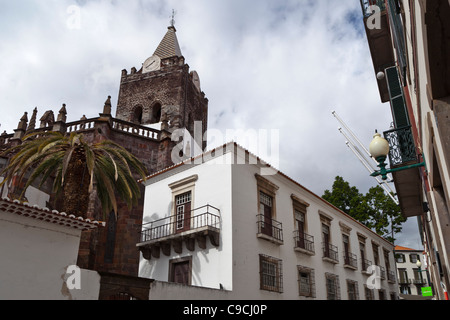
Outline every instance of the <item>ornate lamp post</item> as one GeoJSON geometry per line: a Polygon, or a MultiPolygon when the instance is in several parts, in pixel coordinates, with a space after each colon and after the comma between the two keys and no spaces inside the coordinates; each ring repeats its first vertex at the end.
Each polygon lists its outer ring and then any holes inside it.
{"type": "Polygon", "coordinates": [[[373,139],[369,146],[369,151],[372,157],[375,158],[378,163],[379,170],[372,173],[371,176],[377,176],[381,175],[382,179],[385,180],[387,179],[387,174],[393,172],[418,167],[425,166],[425,162],[418,163],[399,167],[391,169],[386,169],[386,165],[385,161],[389,152],[389,144],[387,140],[383,138],[380,134],[376,132],[373,137],[373,139]]]}

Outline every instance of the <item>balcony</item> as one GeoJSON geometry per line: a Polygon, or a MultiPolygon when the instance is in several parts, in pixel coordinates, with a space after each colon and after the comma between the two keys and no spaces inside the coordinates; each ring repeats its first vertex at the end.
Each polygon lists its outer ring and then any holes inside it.
{"type": "Polygon", "coordinates": [[[280,245],[283,244],[283,238],[282,223],[261,214],[257,214],[257,237],[263,239],[267,240],[280,245]]]}
{"type": "Polygon", "coordinates": [[[174,215],[150,222],[143,225],[140,235],[140,242],[136,245],[142,253],[145,259],[159,258],[161,250],[166,256],[170,256],[171,248],[178,254],[182,253],[182,243],[185,242],[186,248],[191,251],[195,251],[195,241],[197,241],[199,248],[206,249],[206,238],[209,237],[212,245],[219,246],[220,224],[220,210],[210,205],[207,205],[191,210],[190,214],[178,215],[174,215]]]}
{"type": "Polygon", "coordinates": [[[338,248],[335,246],[331,244],[327,243],[323,243],[322,250],[323,248],[323,260],[336,264],[339,263],[338,252],[338,248]]]}
{"type": "Polygon", "coordinates": [[[411,168],[407,168],[407,166],[417,164],[418,161],[415,144],[410,125],[383,132],[384,136],[389,144],[389,160],[391,169],[400,168],[405,168],[402,170],[393,172],[392,174],[401,210],[404,217],[417,216],[423,214],[423,205],[421,185],[420,168],[415,167],[411,168]]]}
{"type": "Polygon", "coordinates": [[[344,252],[344,267],[355,270],[357,269],[357,257],[355,254],[348,252],[344,252]]]}
{"type": "MultiPolygon", "coordinates": [[[[363,19],[374,69],[375,75],[386,68],[394,65],[395,61],[394,56],[393,44],[386,11],[385,2],[384,0],[360,0],[363,15],[363,19]],[[377,6],[380,10],[379,17],[375,16],[374,10],[371,10],[371,6],[377,6]]],[[[384,79],[380,80],[377,80],[381,101],[385,102],[389,101],[389,95],[387,83],[384,79]]]]}
{"type": "Polygon", "coordinates": [[[372,262],[370,260],[366,259],[361,259],[361,269],[363,273],[368,274],[373,274],[370,272],[368,272],[368,268],[372,265],[372,262]]]}
{"type": "Polygon", "coordinates": [[[387,276],[387,278],[388,282],[393,283],[397,282],[396,281],[396,275],[394,271],[388,271],[387,276]]]}
{"type": "Polygon", "coordinates": [[[423,279],[417,278],[413,278],[415,279],[411,279],[411,283],[417,285],[425,285],[426,283],[425,279],[421,278],[423,279]]]}
{"type": "Polygon", "coordinates": [[[298,230],[294,230],[294,249],[295,251],[304,253],[310,255],[315,255],[314,242],[314,237],[298,230]]]}

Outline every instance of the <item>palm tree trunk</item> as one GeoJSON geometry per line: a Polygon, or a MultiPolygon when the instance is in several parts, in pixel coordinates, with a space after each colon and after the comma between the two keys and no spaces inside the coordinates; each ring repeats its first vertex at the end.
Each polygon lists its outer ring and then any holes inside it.
{"type": "Polygon", "coordinates": [[[60,211],[64,211],[68,214],[72,214],[76,216],[80,216],[87,219],[87,214],[89,203],[89,185],[90,179],[84,159],[80,152],[75,151],[69,164],[66,175],[64,179],[64,184],[62,192],[61,207],[60,211]]]}

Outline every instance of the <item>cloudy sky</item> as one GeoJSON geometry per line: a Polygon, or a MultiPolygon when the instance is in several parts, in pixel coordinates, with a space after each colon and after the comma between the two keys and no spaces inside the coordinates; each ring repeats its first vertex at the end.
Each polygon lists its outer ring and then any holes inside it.
{"type": "MultiPolygon", "coordinates": [[[[335,111],[367,147],[375,130],[383,131],[388,129],[392,120],[388,104],[381,104],[364,29],[359,0],[334,1],[330,0],[188,0],[77,0],[16,1],[0,0],[0,130],[12,134],[25,110],[30,116],[34,108],[38,107],[38,118],[47,110],[58,111],[63,103],[67,105],[68,121],[75,121],[84,116],[97,117],[108,95],[112,96],[114,115],[122,69],[140,68],[145,59],[152,55],[170,24],[172,9],[176,10],[175,25],[182,53],[191,69],[199,73],[202,89],[209,100],[209,129],[217,129],[226,137],[226,130],[252,130],[268,134],[266,158],[262,149],[235,138],[239,142],[318,195],[331,188],[335,176],[339,175],[364,193],[377,183],[345,144],[346,139],[337,131],[340,124],[331,113],[335,111]],[[275,131],[279,136],[279,156],[270,150],[275,144],[270,138],[275,131]]],[[[421,247],[415,217],[405,224],[397,244],[416,248],[421,247]]],[[[210,141],[212,146],[229,141],[210,141]]]]}

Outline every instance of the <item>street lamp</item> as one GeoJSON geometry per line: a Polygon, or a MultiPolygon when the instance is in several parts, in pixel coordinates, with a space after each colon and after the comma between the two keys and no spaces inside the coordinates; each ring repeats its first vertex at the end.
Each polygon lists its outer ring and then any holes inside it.
{"type": "Polygon", "coordinates": [[[420,259],[419,257],[416,263],[416,264],[418,268],[418,272],[420,276],[420,280],[422,284],[423,282],[422,272],[421,268],[422,264],[420,260],[420,259]]]}
{"type": "Polygon", "coordinates": [[[382,138],[379,133],[375,132],[372,140],[369,146],[369,151],[372,157],[375,158],[378,163],[379,171],[376,171],[370,175],[375,176],[381,175],[383,180],[386,180],[388,171],[386,168],[386,164],[385,161],[389,152],[389,144],[386,139],[382,138]]]}
{"type": "Polygon", "coordinates": [[[372,157],[375,158],[378,163],[379,170],[374,172],[370,175],[374,177],[381,175],[383,180],[387,180],[387,174],[393,172],[404,170],[417,167],[425,166],[425,162],[418,163],[391,169],[386,169],[386,165],[385,161],[389,152],[389,144],[387,140],[382,137],[376,130],[373,139],[369,146],[369,151],[372,157]]]}

